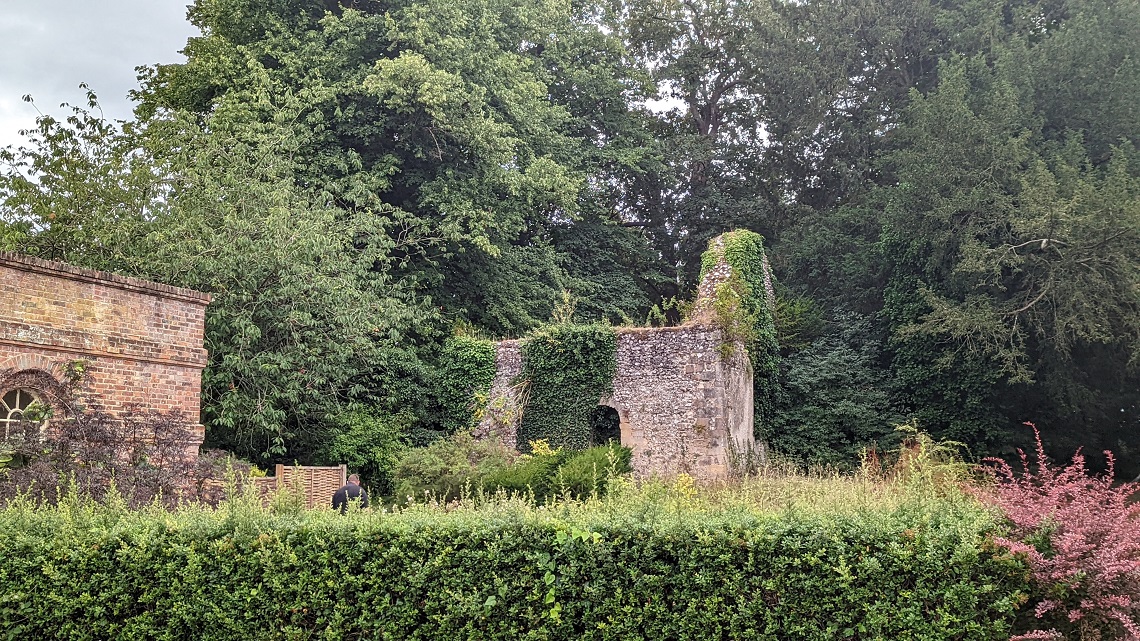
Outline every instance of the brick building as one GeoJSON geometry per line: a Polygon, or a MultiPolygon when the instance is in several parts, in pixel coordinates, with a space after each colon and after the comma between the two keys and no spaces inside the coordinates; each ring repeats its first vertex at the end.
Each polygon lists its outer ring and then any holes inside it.
{"type": "Polygon", "coordinates": [[[208,359],[203,343],[205,309],[211,298],[205,293],[9,253],[0,252],[0,386],[0,437],[6,436],[9,428],[34,400],[56,408],[68,368],[83,367],[88,383],[80,391],[80,400],[114,415],[135,407],[167,413],[179,412],[194,425],[188,451],[195,455],[205,433],[199,424],[201,373],[208,359]]]}

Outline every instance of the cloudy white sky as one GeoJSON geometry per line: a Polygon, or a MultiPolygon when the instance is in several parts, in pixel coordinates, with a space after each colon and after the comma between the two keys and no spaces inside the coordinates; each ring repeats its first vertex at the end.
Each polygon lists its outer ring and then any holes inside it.
{"type": "Polygon", "coordinates": [[[22,142],[18,129],[33,127],[38,108],[45,113],[61,116],[60,103],[84,104],[85,96],[78,84],[85,81],[98,94],[105,116],[116,119],[129,118],[132,108],[126,92],[137,86],[134,67],[146,64],[179,62],[183,60],[179,52],[196,29],[185,20],[186,6],[190,0],[0,0],[0,147],[22,142]],[[35,106],[22,102],[21,97],[28,93],[35,99],[35,106]]]}

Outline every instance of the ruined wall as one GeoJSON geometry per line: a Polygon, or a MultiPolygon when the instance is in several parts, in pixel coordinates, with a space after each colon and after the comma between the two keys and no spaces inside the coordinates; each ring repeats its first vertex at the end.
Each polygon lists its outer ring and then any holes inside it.
{"type": "MultiPolygon", "coordinates": [[[[727,444],[731,438],[744,447],[753,442],[752,370],[742,346],[736,345],[725,358],[721,331],[714,326],[695,324],[676,327],[652,328],[617,328],[616,367],[612,394],[597,401],[618,411],[622,444],[631,448],[633,471],[640,476],[686,472],[702,478],[722,477],[728,472],[727,444]]],[[[497,373],[486,405],[475,433],[478,438],[494,434],[511,446],[516,446],[518,425],[521,418],[524,388],[515,381],[523,368],[519,340],[498,342],[496,357],[497,373]]]]}
{"type": "MultiPolygon", "coordinates": [[[[82,399],[114,414],[134,405],[163,412],[180,412],[196,424],[199,419],[201,373],[208,359],[203,344],[205,308],[211,298],[204,293],[13,254],[0,252],[0,370],[14,371],[28,381],[48,375],[60,381],[66,363],[84,359],[90,380],[82,399]]],[[[202,426],[195,425],[195,442],[187,445],[195,454],[203,436],[202,426]]]]}
{"type": "Polygon", "coordinates": [[[663,328],[619,329],[616,354],[617,366],[612,396],[601,401],[617,410],[621,421],[621,442],[633,450],[633,468],[638,474],[687,472],[703,478],[724,476],[727,472],[727,444],[730,438],[740,443],[753,441],[751,368],[742,347],[736,346],[729,357],[722,357],[722,335],[718,328],[700,325],[663,328]]]}
{"type": "Polygon", "coordinates": [[[497,343],[495,360],[496,372],[488,397],[488,402],[477,417],[477,424],[473,432],[476,439],[494,435],[510,447],[517,448],[517,434],[522,414],[522,387],[517,380],[522,371],[522,357],[520,340],[505,340],[497,343]]]}
{"type": "MultiPolygon", "coordinates": [[[[612,394],[597,401],[618,411],[622,444],[631,448],[634,473],[641,476],[686,472],[702,478],[719,478],[730,472],[730,443],[743,453],[754,450],[754,371],[743,341],[755,334],[740,327],[739,309],[718,309],[721,284],[737,297],[736,305],[749,305],[742,314],[760,316],[766,327],[750,326],[759,334],[771,333],[770,347],[775,348],[773,321],[776,293],[760,235],[740,230],[713,238],[703,260],[702,280],[687,323],[677,327],[645,328],[616,328],[616,369],[612,394]],[[730,242],[736,252],[735,263],[727,256],[730,242]],[[733,328],[737,324],[727,337],[722,327],[733,328]],[[741,247],[750,248],[740,257],[741,247]]],[[[497,343],[496,372],[487,407],[478,418],[476,437],[496,434],[505,442],[515,447],[519,423],[526,404],[525,387],[517,382],[522,369],[521,342],[513,340],[497,343]]]]}

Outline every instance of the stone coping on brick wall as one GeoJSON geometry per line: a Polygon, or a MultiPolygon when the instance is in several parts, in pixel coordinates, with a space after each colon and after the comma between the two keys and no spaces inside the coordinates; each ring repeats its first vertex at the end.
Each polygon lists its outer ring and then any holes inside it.
{"type": "Polygon", "coordinates": [[[99,284],[124,290],[144,293],[163,298],[180,300],[205,306],[211,301],[211,296],[206,293],[133,277],[123,276],[109,272],[84,268],[57,261],[51,261],[0,250],[0,265],[23,271],[37,273],[75,281],[99,284]]]}

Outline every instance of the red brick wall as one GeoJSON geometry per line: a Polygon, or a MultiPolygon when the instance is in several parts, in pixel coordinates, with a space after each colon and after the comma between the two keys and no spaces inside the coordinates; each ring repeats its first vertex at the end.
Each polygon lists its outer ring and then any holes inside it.
{"type": "Polygon", "coordinates": [[[85,400],[115,414],[128,406],[139,406],[163,412],[179,411],[196,423],[199,419],[201,374],[208,356],[203,348],[204,314],[210,296],[191,290],[0,252],[0,370],[44,370],[61,379],[65,363],[86,360],[91,382],[84,391],[85,400]]]}

